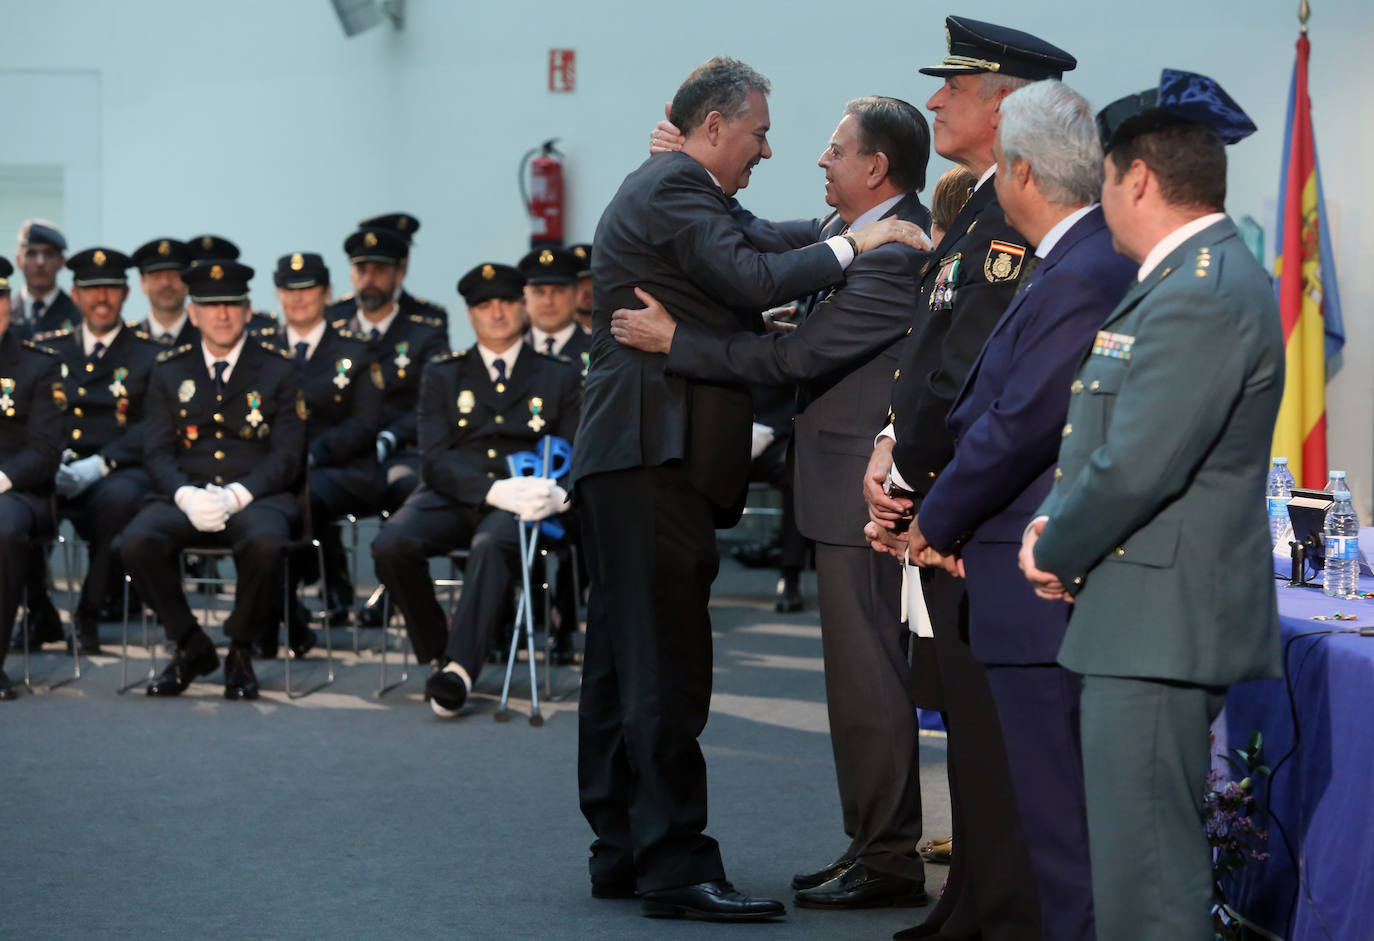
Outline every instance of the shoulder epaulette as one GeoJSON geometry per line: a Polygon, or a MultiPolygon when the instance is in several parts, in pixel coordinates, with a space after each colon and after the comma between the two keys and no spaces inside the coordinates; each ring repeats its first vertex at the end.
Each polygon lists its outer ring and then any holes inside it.
{"type": "Polygon", "coordinates": [[[184,344],[173,349],[165,350],[158,355],[156,361],[162,363],[181,355],[193,349],[196,344],[184,344]]]}
{"type": "Polygon", "coordinates": [[[24,347],[31,349],[44,354],[56,357],[60,355],[55,351],[32,340],[27,339],[22,341],[24,347]]]}
{"type": "Polygon", "coordinates": [[[278,355],[285,359],[294,361],[294,357],[292,353],[279,347],[270,344],[259,337],[254,337],[258,344],[264,351],[278,355]]]}
{"type": "Polygon", "coordinates": [[[332,322],[330,326],[336,330],[342,331],[345,325],[349,322],[348,318],[343,318],[332,322]]]}
{"type": "Polygon", "coordinates": [[[408,319],[413,322],[435,327],[442,327],[443,323],[440,319],[416,314],[409,314],[408,319]]]}
{"type": "MultiPolygon", "coordinates": [[[[337,325],[331,325],[337,336],[345,339],[366,342],[366,338],[356,332],[337,325]]],[[[346,323],[346,321],[339,321],[339,323],[346,323]]]]}
{"type": "Polygon", "coordinates": [[[276,336],[278,328],[274,326],[271,327],[265,327],[255,328],[248,331],[249,335],[256,338],[268,336],[276,336]]]}
{"type": "Polygon", "coordinates": [[[1194,273],[1197,279],[1206,278],[1210,272],[1213,260],[1209,246],[1202,246],[1197,249],[1194,261],[1194,273]]]}
{"type": "Polygon", "coordinates": [[[134,328],[132,331],[132,335],[141,341],[144,341],[152,343],[157,343],[157,340],[147,332],[139,329],[134,328]]]}
{"type": "Polygon", "coordinates": [[[447,313],[447,309],[442,305],[427,299],[418,297],[411,295],[414,301],[420,305],[430,309],[447,313]]]}
{"type": "Polygon", "coordinates": [[[437,364],[452,361],[460,358],[466,354],[466,350],[462,352],[449,352],[437,354],[431,358],[430,363],[437,364]]]}
{"type": "Polygon", "coordinates": [[[137,320],[124,320],[123,323],[124,326],[134,329],[138,329],[143,321],[137,320]]]}
{"type": "Polygon", "coordinates": [[[36,341],[45,341],[63,338],[72,334],[72,330],[66,328],[43,332],[35,335],[31,338],[36,341]]]}

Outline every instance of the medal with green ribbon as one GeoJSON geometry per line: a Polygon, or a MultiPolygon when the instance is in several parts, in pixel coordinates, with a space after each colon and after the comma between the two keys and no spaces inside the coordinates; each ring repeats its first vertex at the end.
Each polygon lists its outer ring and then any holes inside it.
{"type": "Polygon", "coordinates": [[[118,398],[124,398],[127,394],[127,389],[122,382],[128,375],[128,369],[125,367],[118,367],[114,372],[114,380],[108,388],[112,395],[118,398]]]}
{"type": "Polygon", "coordinates": [[[15,381],[11,378],[0,378],[0,409],[3,409],[5,415],[12,417],[15,413],[15,404],[12,394],[15,388],[15,381]]]}
{"type": "Polygon", "coordinates": [[[256,428],[264,419],[260,410],[261,400],[260,394],[254,390],[247,393],[247,403],[250,409],[246,419],[250,426],[256,428]]]}

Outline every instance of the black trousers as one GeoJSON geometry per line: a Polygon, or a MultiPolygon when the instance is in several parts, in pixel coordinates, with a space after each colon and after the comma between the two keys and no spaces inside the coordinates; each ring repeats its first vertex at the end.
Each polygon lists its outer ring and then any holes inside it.
{"type": "Polygon", "coordinates": [[[663,466],[591,475],[576,484],[591,586],[579,719],[579,794],[581,809],[597,837],[591,847],[590,871],[593,882],[636,882],[641,892],[725,878],[717,842],[704,834],[707,818],[706,765],[697,740],[708,718],[712,677],[712,639],[707,605],[718,566],[711,503],[689,484],[679,467],[663,466]]]}
{"type": "MultiPolygon", "coordinates": [[[[88,565],[75,615],[78,624],[95,624],[106,599],[114,592],[119,597],[123,567],[113,547],[114,540],[139,511],[151,486],[151,479],[141,467],[118,469],[93,484],[75,498],[58,500],[58,516],[72,521],[77,532],[88,544],[88,565]]],[[[36,565],[30,567],[29,590],[31,598],[45,597],[47,581],[47,559],[39,552],[36,565]]]]}
{"type": "Polygon", "coordinates": [[[238,579],[234,606],[224,626],[231,641],[247,644],[256,638],[267,626],[279,624],[282,614],[284,552],[296,517],[295,504],[272,497],[270,503],[255,501],[229,518],[224,531],[198,532],[183,512],[171,503],[161,499],[146,504],[114,542],[137,591],[162,622],[169,640],[181,645],[199,626],[184,594],[179,563],[179,551],[187,547],[231,548],[238,579]]]}
{"type": "MultiPolygon", "coordinates": [[[[363,500],[346,484],[351,482],[351,474],[346,470],[333,467],[317,467],[310,470],[310,516],[313,536],[320,540],[331,589],[347,585],[351,592],[346,554],[343,547],[339,527],[335,521],[350,513],[365,514],[373,511],[372,501],[363,500]]],[[[319,578],[317,557],[313,549],[302,549],[292,560],[292,576],[296,585],[313,583],[319,578]]]]}
{"type": "Polygon", "coordinates": [[[389,458],[380,465],[379,509],[392,513],[396,512],[420,483],[419,475],[420,459],[418,449],[408,449],[389,458]]]}
{"type": "Polygon", "coordinates": [[[7,492],[0,495],[0,669],[3,666],[17,610],[22,600],[24,587],[28,577],[32,554],[29,547],[39,534],[40,520],[37,508],[38,498],[7,492]]]}
{"type": "Polygon", "coordinates": [[[954,850],[945,890],[924,923],[941,927],[941,938],[970,938],[979,936],[986,941],[1032,941],[1041,937],[1037,888],[1022,830],[998,714],[984,666],[974,658],[968,643],[968,602],[963,581],[941,570],[922,570],[922,585],[931,619],[945,709],[943,714],[947,730],[947,769],[951,799],[954,850]]]}
{"type": "Polygon", "coordinates": [[[922,833],[918,719],[909,689],[908,640],[910,633],[900,617],[901,565],[889,556],[877,554],[869,548],[816,543],[816,562],[827,706],[844,827],[852,841],[845,855],[859,860],[874,871],[918,881],[924,880],[923,862],[917,850],[922,833]]]}
{"type": "Polygon", "coordinates": [[[461,664],[475,683],[497,627],[511,616],[514,584],[519,577],[518,533],[514,514],[498,510],[484,510],[450,501],[429,490],[417,492],[387,521],[371,546],[378,576],[403,614],[417,661],[428,664],[444,654],[461,664]],[[468,545],[470,553],[451,629],[446,631],[445,618],[430,577],[427,559],[468,545]]]}
{"type": "Polygon", "coordinates": [[[789,434],[771,443],[751,465],[749,480],[765,482],[779,490],[781,512],[779,536],[781,555],[780,568],[784,571],[805,568],[807,553],[810,543],[798,530],[795,518],[794,484],[795,478],[791,446],[792,438],[789,434]]]}

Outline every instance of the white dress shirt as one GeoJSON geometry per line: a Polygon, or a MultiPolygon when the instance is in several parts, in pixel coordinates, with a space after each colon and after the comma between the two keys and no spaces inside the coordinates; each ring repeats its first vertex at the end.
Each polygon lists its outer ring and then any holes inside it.
{"type": "Polygon", "coordinates": [[[477,347],[478,351],[487,369],[491,382],[496,383],[499,374],[493,364],[496,359],[502,359],[505,366],[505,378],[509,379],[516,361],[524,344],[522,340],[517,340],[509,349],[500,352],[492,350],[478,342],[477,347]]]}
{"type": "Polygon", "coordinates": [[[104,335],[98,337],[83,326],[80,332],[82,339],[84,355],[88,360],[92,356],[96,342],[102,343],[101,358],[106,353],[122,329],[122,322],[117,320],[115,326],[104,335]]]}
{"type": "Polygon", "coordinates": [[[155,340],[164,337],[176,338],[184,327],[188,319],[188,312],[184,308],[181,314],[170,327],[164,327],[151,312],[147,319],[148,332],[155,340]]]}
{"type": "Polygon", "coordinates": [[[307,360],[312,358],[325,332],[326,324],[323,319],[307,333],[303,335],[296,332],[295,328],[289,325],[286,327],[287,349],[294,359],[297,344],[304,341],[307,345],[307,360]]]}
{"type": "Polygon", "coordinates": [[[580,327],[575,320],[557,332],[552,334],[547,333],[532,325],[530,326],[531,346],[539,352],[549,352],[546,341],[551,337],[554,341],[552,355],[558,355],[566,344],[580,327]]]}
{"type": "Polygon", "coordinates": [[[1181,244],[1208,227],[1226,218],[1225,213],[1218,212],[1205,215],[1186,223],[1167,235],[1156,244],[1145,257],[1141,264],[1137,276],[1137,281],[1143,281],[1165,257],[1181,244]]]}

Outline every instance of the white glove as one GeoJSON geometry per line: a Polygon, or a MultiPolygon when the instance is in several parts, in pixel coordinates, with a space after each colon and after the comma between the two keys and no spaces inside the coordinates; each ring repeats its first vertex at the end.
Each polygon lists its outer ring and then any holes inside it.
{"type": "Polygon", "coordinates": [[[76,497],[96,482],[108,474],[108,468],[101,456],[93,455],[86,458],[75,460],[58,468],[55,479],[55,486],[59,495],[68,498],[76,497]]]}
{"type": "Polygon", "coordinates": [[[206,489],[190,486],[184,486],[177,489],[174,495],[174,502],[198,531],[205,532],[217,532],[223,530],[229,515],[221,498],[206,489]]]}
{"type": "Polygon", "coordinates": [[[547,478],[531,478],[545,482],[549,485],[547,493],[542,499],[539,506],[520,516],[521,520],[525,522],[537,522],[566,511],[571,507],[567,492],[547,478]]]}
{"type": "Polygon", "coordinates": [[[379,463],[383,462],[392,454],[397,450],[397,441],[394,435],[388,431],[383,431],[378,434],[375,442],[376,456],[379,463]]]}
{"type": "Polygon", "coordinates": [[[751,460],[756,460],[772,443],[777,435],[772,427],[755,422],[752,427],[751,460]]]}
{"type": "Polygon", "coordinates": [[[551,488],[555,486],[552,481],[546,478],[530,477],[515,477],[493,482],[485,498],[488,505],[514,513],[523,520],[539,519],[538,513],[544,509],[551,495],[551,488]]]}
{"type": "Polygon", "coordinates": [[[238,512],[248,505],[253,499],[252,495],[242,483],[234,482],[225,487],[213,484],[207,485],[205,490],[219,501],[227,515],[231,516],[238,512]]]}

